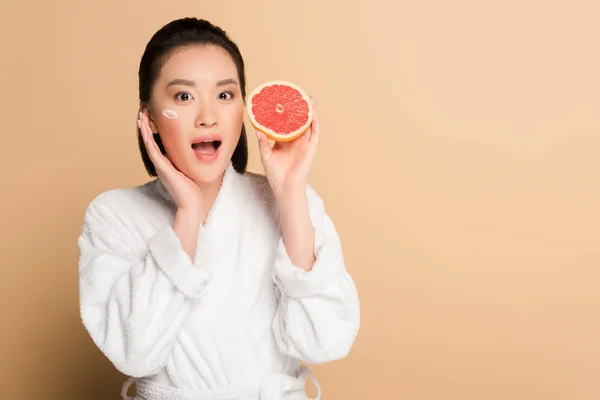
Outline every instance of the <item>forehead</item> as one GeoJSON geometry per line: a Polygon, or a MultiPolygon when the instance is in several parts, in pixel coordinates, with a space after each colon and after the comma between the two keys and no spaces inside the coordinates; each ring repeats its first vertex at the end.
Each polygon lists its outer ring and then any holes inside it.
{"type": "Polygon", "coordinates": [[[159,80],[184,79],[188,79],[198,82],[207,81],[212,82],[220,80],[233,78],[237,80],[237,68],[232,58],[227,51],[218,46],[210,45],[203,46],[192,46],[179,49],[172,54],[163,65],[160,72],[159,80]]]}

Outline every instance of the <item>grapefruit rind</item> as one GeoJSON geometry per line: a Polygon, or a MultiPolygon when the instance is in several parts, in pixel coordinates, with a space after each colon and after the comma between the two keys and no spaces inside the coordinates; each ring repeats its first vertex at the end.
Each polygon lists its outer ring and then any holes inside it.
{"type": "Polygon", "coordinates": [[[304,91],[298,86],[292,82],[280,80],[272,80],[264,83],[255,88],[248,96],[247,105],[247,109],[250,120],[253,126],[258,130],[263,131],[271,140],[283,142],[291,141],[305,133],[312,122],[313,118],[313,108],[310,99],[304,91]],[[296,90],[301,94],[303,99],[307,102],[308,108],[308,119],[302,126],[295,131],[285,135],[277,133],[271,129],[264,126],[257,122],[252,111],[252,98],[267,86],[282,85],[288,86],[296,90]]]}

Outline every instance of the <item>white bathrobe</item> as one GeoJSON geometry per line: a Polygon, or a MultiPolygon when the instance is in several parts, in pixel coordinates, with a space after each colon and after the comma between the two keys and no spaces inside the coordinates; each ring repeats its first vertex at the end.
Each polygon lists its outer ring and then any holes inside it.
{"type": "Polygon", "coordinates": [[[95,343],[119,371],[131,377],[123,386],[122,397],[126,398],[127,389],[135,380],[139,399],[239,400],[270,399],[307,399],[303,384],[307,376],[318,386],[305,364],[320,364],[347,356],[356,337],[360,320],[359,301],[355,285],[345,266],[340,239],[321,199],[308,184],[306,192],[315,233],[315,264],[309,273],[292,264],[284,246],[275,199],[265,176],[252,173],[238,174],[229,163],[221,188],[205,224],[200,227],[197,251],[193,262],[184,251],[172,228],[176,205],[160,179],[132,188],[110,190],[97,196],[88,206],[78,244],[80,251],[79,274],[80,306],[83,323],[95,343]]]}

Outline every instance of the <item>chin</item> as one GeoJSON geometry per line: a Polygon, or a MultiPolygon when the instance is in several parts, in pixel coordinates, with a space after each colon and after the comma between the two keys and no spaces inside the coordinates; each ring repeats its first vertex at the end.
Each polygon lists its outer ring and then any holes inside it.
{"type": "Polygon", "coordinates": [[[218,159],[211,163],[205,163],[195,160],[191,166],[189,177],[193,179],[199,186],[209,186],[216,183],[220,183],[229,161],[221,155],[218,159]]]}

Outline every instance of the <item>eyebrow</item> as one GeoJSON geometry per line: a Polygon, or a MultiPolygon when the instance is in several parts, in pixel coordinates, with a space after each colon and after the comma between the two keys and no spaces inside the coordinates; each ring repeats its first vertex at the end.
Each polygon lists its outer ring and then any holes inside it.
{"type": "Polygon", "coordinates": [[[194,81],[183,79],[175,79],[171,81],[170,81],[167,86],[168,87],[176,85],[180,85],[187,86],[195,87],[196,85],[194,81]]]}
{"type": "MultiPolygon", "coordinates": [[[[182,79],[175,79],[171,81],[170,81],[167,86],[168,87],[176,85],[180,85],[194,87],[196,86],[195,82],[190,80],[182,79]]],[[[218,81],[216,84],[217,87],[225,86],[231,84],[238,85],[237,81],[234,79],[226,79],[224,80],[218,81]]]]}
{"type": "Polygon", "coordinates": [[[238,85],[237,81],[234,79],[226,79],[224,80],[218,81],[216,85],[218,87],[225,86],[231,84],[238,85]]]}

